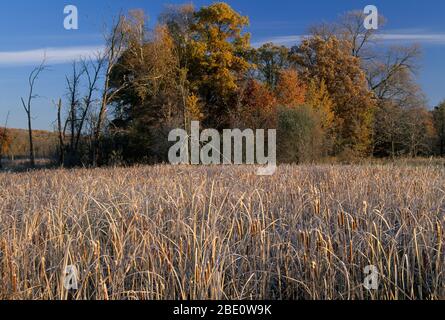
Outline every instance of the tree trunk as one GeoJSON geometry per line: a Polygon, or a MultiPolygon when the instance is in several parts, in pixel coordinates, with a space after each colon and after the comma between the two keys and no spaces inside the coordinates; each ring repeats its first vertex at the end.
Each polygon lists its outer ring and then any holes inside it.
{"type": "Polygon", "coordinates": [[[31,119],[31,115],[32,114],[28,113],[28,124],[29,142],[29,148],[30,164],[31,168],[35,168],[35,159],[33,141],[32,126],[31,119]]]}
{"type": "Polygon", "coordinates": [[[62,129],[61,112],[62,106],[62,102],[60,98],[57,107],[58,107],[57,120],[58,125],[59,145],[59,154],[60,152],[59,159],[59,165],[63,167],[65,162],[64,155],[65,150],[64,145],[64,135],[62,129]]]}

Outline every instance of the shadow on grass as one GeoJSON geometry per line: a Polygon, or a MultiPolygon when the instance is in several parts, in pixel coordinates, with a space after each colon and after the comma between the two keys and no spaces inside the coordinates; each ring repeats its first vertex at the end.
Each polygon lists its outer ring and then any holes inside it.
{"type": "Polygon", "coordinates": [[[55,161],[51,159],[35,159],[35,167],[31,168],[29,159],[18,159],[14,160],[4,159],[2,161],[2,167],[0,168],[0,172],[8,172],[12,173],[19,172],[24,172],[37,170],[50,169],[55,169],[59,167],[55,161]]]}

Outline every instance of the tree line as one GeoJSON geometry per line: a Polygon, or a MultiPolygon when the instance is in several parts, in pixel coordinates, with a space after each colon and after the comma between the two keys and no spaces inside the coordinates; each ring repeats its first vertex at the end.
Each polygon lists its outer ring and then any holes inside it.
{"type": "MultiPolygon", "coordinates": [[[[66,76],[67,94],[53,103],[57,110],[56,128],[59,144],[59,163],[67,166],[86,165],[95,166],[116,163],[154,163],[166,161],[169,147],[168,134],[174,127],[189,130],[191,121],[199,121],[203,127],[221,130],[227,128],[278,129],[278,157],[281,162],[300,162],[316,161],[328,157],[347,159],[375,156],[382,157],[445,155],[445,102],[429,111],[425,95],[415,80],[421,54],[420,46],[387,46],[380,43],[377,31],[364,29],[364,13],[355,11],[344,14],[338,21],[311,27],[308,35],[292,48],[268,43],[256,49],[250,43],[250,34],[245,32],[250,20],[225,3],[221,2],[196,9],[193,5],[168,6],[159,17],[155,28],[149,30],[144,12],[137,10],[117,17],[106,34],[105,49],[94,57],[73,62],[71,74],[66,76]]],[[[33,162],[31,115],[34,82],[44,70],[43,63],[30,74],[28,99],[21,99],[29,121],[30,158],[33,162]]],[[[381,25],[386,19],[380,16],[381,25]]]]}

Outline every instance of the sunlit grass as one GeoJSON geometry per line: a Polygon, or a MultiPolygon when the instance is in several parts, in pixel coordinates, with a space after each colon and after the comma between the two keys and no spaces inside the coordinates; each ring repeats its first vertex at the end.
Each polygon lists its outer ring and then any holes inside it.
{"type": "Polygon", "coordinates": [[[326,166],[282,166],[273,177],[257,177],[253,167],[179,167],[167,166],[82,170],[63,170],[0,174],[0,299],[193,299],[445,299],[444,235],[445,197],[445,168],[437,165],[415,167],[408,165],[326,166]],[[67,293],[63,285],[63,272],[67,265],[76,265],[80,272],[79,291],[67,293]],[[380,270],[379,290],[369,291],[363,287],[364,267],[373,264],[380,270]]]}

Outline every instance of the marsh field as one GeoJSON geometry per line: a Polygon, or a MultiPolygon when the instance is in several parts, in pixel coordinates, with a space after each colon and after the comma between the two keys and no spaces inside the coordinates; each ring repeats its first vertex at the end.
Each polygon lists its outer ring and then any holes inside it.
{"type": "Polygon", "coordinates": [[[162,166],[105,169],[47,170],[19,173],[0,173],[0,299],[294,299],[445,299],[445,169],[444,165],[358,165],[280,166],[273,177],[257,177],[252,166],[224,167],[162,166]],[[66,266],[76,266],[78,279],[78,290],[67,290],[64,281],[66,266]],[[365,288],[366,266],[374,266],[378,272],[378,288],[369,290],[365,288]]]}

